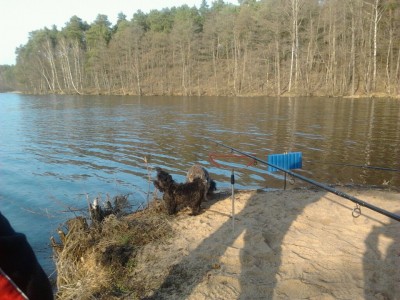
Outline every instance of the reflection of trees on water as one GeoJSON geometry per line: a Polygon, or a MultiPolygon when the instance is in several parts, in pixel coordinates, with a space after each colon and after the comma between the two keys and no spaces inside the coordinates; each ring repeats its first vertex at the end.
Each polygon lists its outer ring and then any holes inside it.
{"type": "MultiPolygon", "coordinates": [[[[23,134],[34,144],[49,145],[40,155],[53,150],[67,157],[77,155],[82,157],[82,163],[93,158],[98,170],[103,166],[108,167],[112,166],[126,173],[141,176],[142,160],[143,155],[151,155],[151,164],[164,166],[182,177],[194,162],[202,162],[222,182],[228,182],[229,174],[213,168],[207,158],[211,151],[225,152],[200,137],[205,136],[266,159],[267,154],[289,151],[302,151],[304,160],[320,162],[315,164],[305,163],[302,172],[313,178],[326,183],[352,183],[381,184],[385,181],[393,185],[400,185],[400,177],[398,173],[328,165],[323,162],[346,163],[361,165],[368,164],[400,169],[400,117],[400,109],[397,102],[378,99],[354,99],[301,97],[293,98],[273,98],[257,97],[253,98],[191,97],[140,97],[90,96],[86,97],[66,96],[49,96],[31,103],[30,109],[22,108],[23,134]]],[[[244,186],[282,186],[266,174],[266,166],[241,170],[240,184],[244,186]]],[[[21,108],[27,106],[21,103],[21,108]]]]}

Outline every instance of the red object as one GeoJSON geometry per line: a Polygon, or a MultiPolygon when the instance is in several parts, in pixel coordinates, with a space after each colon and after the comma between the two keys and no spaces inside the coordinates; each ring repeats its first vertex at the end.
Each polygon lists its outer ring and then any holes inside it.
{"type": "Polygon", "coordinates": [[[28,299],[23,293],[14,283],[0,268],[0,300],[26,300],[28,299]]]}

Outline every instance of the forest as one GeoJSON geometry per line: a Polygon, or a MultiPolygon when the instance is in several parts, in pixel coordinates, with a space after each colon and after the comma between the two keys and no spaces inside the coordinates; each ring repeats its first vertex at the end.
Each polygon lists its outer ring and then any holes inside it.
{"type": "Polygon", "coordinates": [[[73,15],[61,30],[56,27],[39,29],[31,32],[27,43],[16,49],[17,58],[14,66],[0,66],[0,90],[17,90],[25,93],[147,95],[174,95],[195,96],[209,95],[232,96],[278,95],[331,96],[381,95],[398,96],[400,92],[400,0],[242,0],[236,5],[217,0],[210,3],[204,0],[199,7],[182,6],[155,10],[145,13],[139,10],[129,18],[120,12],[116,24],[112,25],[107,16],[99,14],[91,24],[73,15]]]}

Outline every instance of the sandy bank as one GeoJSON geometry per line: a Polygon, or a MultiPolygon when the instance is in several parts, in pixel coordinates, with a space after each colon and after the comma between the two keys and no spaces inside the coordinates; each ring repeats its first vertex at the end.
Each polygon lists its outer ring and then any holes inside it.
{"type": "MultiPolygon", "coordinates": [[[[231,199],[229,194],[221,194],[205,204],[202,214],[193,217],[182,211],[171,223],[175,236],[163,243],[153,243],[144,247],[136,257],[135,271],[131,276],[131,286],[141,285],[140,298],[157,299],[400,299],[400,223],[364,208],[360,217],[356,219],[351,216],[354,203],[324,191],[302,190],[267,192],[242,192],[236,194],[236,223],[233,231],[231,212],[231,199]]],[[[346,190],[349,194],[390,211],[400,213],[400,193],[372,190],[346,190]]]]}

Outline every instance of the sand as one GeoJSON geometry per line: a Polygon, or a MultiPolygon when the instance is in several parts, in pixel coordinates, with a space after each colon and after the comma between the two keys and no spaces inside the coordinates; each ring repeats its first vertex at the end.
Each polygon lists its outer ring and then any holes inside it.
{"type": "MultiPolygon", "coordinates": [[[[234,229],[232,222],[232,201],[228,192],[218,194],[204,204],[202,213],[197,216],[189,216],[188,211],[183,211],[171,222],[176,235],[166,243],[157,243],[146,246],[138,255],[135,275],[131,279],[147,283],[142,295],[150,299],[400,299],[400,223],[362,207],[362,215],[356,219],[351,216],[355,203],[327,192],[303,189],[299,190],[260,192],[235,192],[235,218],[234,229]]],[[[379,207],[400,214],[400,194],[396,192],[373,190],[342,189],[350,194],[379,207]]]]}

